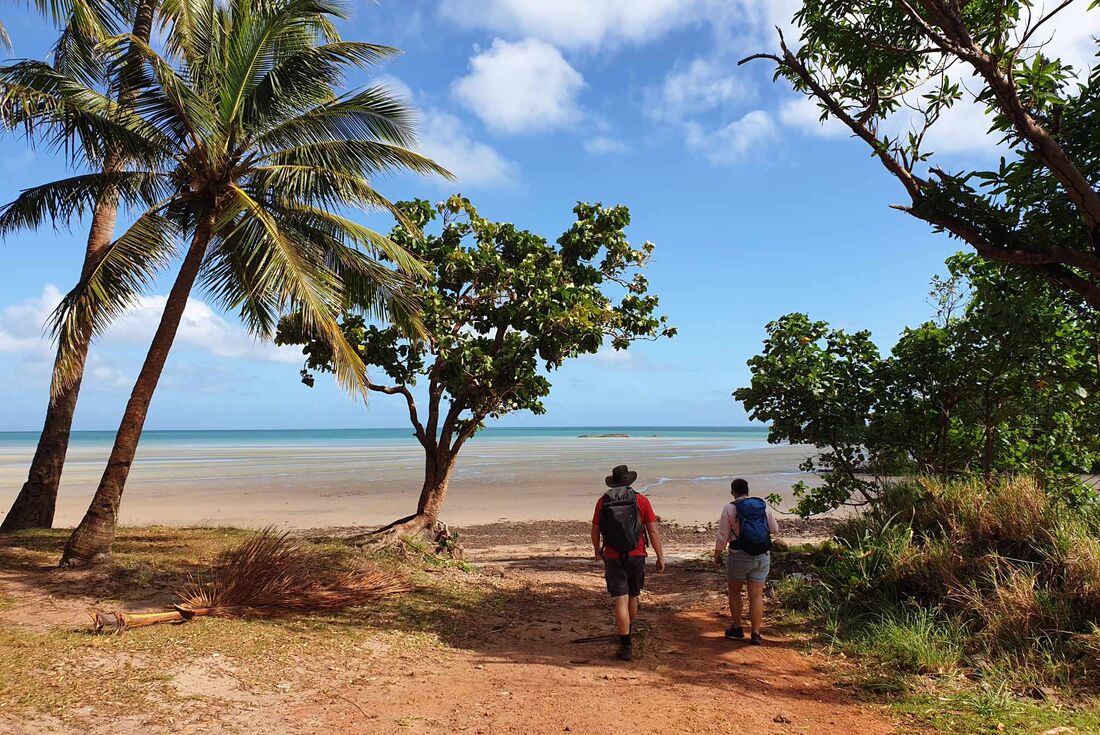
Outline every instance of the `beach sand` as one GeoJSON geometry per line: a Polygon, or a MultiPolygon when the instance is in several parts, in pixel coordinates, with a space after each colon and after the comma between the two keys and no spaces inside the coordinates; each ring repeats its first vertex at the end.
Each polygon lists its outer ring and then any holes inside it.
{"type": "MultiPolygon", "coordinates": [[[[273,524],[292,529],[380,525],[414,511],[421,485],[423,454],[418,445],[410,443],[328,446],[288,444],[280,446],[175,445],[143,447],[132,470],[120,511],[122,525],[228,526],[257,527],[273,524]]],[[[612,466],[624,462],[640,473],[636,488],[648,494],[662,519],[682,524],[703,524],[717,520],[733,477],[748,478],[755,495],[778,492],[789,498],[792,483],[810,477],[796,470],[809,449],[725,440],[635,437],[627,438],[562,438],[538,442],[477,439],[462,450],[445,504],[443,520],[452,525],[463,526],[510,520],[588,520],[612,466]]],[[[106,460],[107,447],[72,447],[62,483],[55,526],[76,525],[87,506],[106,460]]],[[[0,512],[6,512],[25,478],[33,446],[0,450],[0,512]]]]}

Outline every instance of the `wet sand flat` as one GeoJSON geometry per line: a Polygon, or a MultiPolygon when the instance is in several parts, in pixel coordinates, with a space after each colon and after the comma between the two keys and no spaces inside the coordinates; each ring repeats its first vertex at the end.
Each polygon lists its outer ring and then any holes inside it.
{"type": "MultiPolygon", "coordinates": [[[[382,444],[324,446],[295,444],[246,446],[206,445],[147,446],[139,452],[122,504],[121,522],[126,525],[197,525],[257,527],[273,524],[294,528],[379,525],[414,511],[422,480],[423,452],[415,442],[382,444]]],[[[778,492],[788,496],[792,483],[809,478],[796,467],[809,452],[807,448],[718,439],[684,439],[664,437],[564,438],[541,441],[474,440],[461,452],[446,502],[444,520],[458,526],[509,520],[586,520],[612,466],[624,462],[640,473],[636,488],[648,494],[661,518],[686,525],[716,521],[733,477],[746,477],[757,495],[778,492]]],[[[74,447],[70,452],[60,494],[56,525],[65,526],[77,523],[93,493],[107,454],[107,447],[74,447]]],[[[0,449],[0,504],[5,512],[25,478],[33,447],[0,449]]]]}

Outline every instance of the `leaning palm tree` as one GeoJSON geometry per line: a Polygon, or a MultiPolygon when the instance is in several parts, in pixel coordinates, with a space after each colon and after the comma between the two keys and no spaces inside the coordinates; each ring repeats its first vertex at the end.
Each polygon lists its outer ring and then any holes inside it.
{"type": "MultiPolygon", "coordinates": [[[[111,74],[98,47],[128,21],[134,37],[148,43],[159,0],[140,0],[135,4],[122,0],[34,0],[35,7],[62,29],[52,52],[53,65],[35,61],[16,62],[0,71],[3,88],[2,118],[9,126],[22,127],[31,138],[68,148],[80,162],[110,175],[121,170],[125,151],[114,143],[119,136],[117,117],[132,105],[131,77],[141,67],[142,57],[133,48],[117,74],[111,74]],[[74,96],[81,104],[71,104],[74,96]]],[[[0,527],[3,531],[52,526],[57,496],[91,335],[79,335],[67,356],[71,379],[63,384],[60,352],[55,360],[54,379],[42,432],[24,484],[0,527]]],[[[113,238],[119,203],[118,193],[108,186],[94,202],[81,273],[86,277],[113,238]]]]}
{"type": "Polygon", "coordinates": [[[68,356],[83,334],[98,334],[128,293],[179,254],[182,258],[159,324],[129,399],[106,467],[90,507],[65,548],[62,565],[82,565],[110,552],[123,491],[152,399],[191,292],[198,283],[223,306],[236,310],[252,333],[269,338],[285,310],[299,312],[309,328],[328,339],[337,358],[336,376],[347,389],[365,394],[367,380],[363,361],[341,332],[337,314],[351,306],[415,329],[417,306],[408,279],[425,275],[414,256],[384,237],[346,217],[347,209],[382,208],[403,216],[370,182],[374,176],[399,169],[448,176],[440,166],[408,149],[414,141],[411,111],[385,87],[376,86],[339,94],[347,70],[368,67],[396,52],[389,47],[332,39],[328,22],[342,13],[334,0],[177,0],[189,3],[185,32],[176,31],[167,58],[131,34],[114,42],[139,49],[144,61],[127,130],[148,149],[161,145],[164,166],[129,165],[119,173],[92,175],[83,182],[63,181],[27,193],[0,216],[29,221],[70,216],[108,186],[124,200],[144,206],[131,227],[109,246],[59,308],[55,326],[62,356],[60,379],[66,385],[76,376],[68,356]]]}

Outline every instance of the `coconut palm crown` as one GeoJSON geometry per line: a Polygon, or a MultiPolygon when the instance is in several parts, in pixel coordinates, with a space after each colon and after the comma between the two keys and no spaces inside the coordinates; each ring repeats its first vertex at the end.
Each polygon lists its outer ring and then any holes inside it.
{"type": "Polygon", "coordinates": [[[396,53],[391,47],[336,39],[330,20],[342,16],[341,6],[328,0],[173,0],[176,17],[171,45],[163,54],[129,33],[108,40],[120,54],[127,45],[138,48],[145,60],[132,110],[123,110],[107,96],[84,87],[71,77],[33,61],[11,65],[2,73],[9,100],[44,117],[82,124],[81,143],[110,136],[110,146],[124,153],[128,166],[116,173],[86,173],[26,190],[0,212],[0,233],[68,221],[89,211],[103,190],[113,187],[136,220],[105,252],[96,267],[66,296],[54,319],[61,346],[87,328],[98,334],[165,267],[181,255],[200,263],[199,281],[222,305],[239,312],[245,324],[261,337],[271,335],[283,310],[302,311],[345,358],[340,378],[347,388],[363,386],[363,363],[343,339],[332,315],[349,302],[405,323],[415,316],[415,306],[402,288],[405,277],[421,272],[417,261],[386,238],[344,216],[344,210],[381,207],[397,212],[370,182],[378,174],[403,169],[447,175],[438,165],[408,149],[414,140],[412,111],[386,87],[374,86],[342,94],[338,91],[349,68],[367,67],[396,53]],[[397,265],[396,272],[375,256],[397,265]]]}

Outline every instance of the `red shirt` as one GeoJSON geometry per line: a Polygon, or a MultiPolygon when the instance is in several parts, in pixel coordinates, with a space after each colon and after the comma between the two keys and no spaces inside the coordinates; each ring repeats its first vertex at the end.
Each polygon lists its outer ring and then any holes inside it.
{"type": "MultiPolygon", "coordinates": [[[[647,524],[657,522],[657,518],[647,497],[639,493],[636,497],[638,509],[643,527],[647,524]]],[[[629,552],[628,556],[647,556],[646,535],[644,531],[640,536],[638,543],[635,549],[629,552]]],[[[598,527],[599,518],[603,505],[603,495],[596,504],[592,523],[598,527]]],[[[619,558],[619,552],[613,549],[604,548],[604,557],[614,559],[619,558]]]]}

